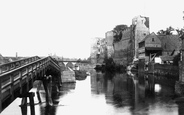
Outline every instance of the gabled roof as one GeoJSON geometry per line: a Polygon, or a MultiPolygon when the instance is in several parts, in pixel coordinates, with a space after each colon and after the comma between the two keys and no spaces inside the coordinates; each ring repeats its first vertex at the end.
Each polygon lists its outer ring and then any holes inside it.
{"type": "Polygon", "coordinates": [[[169,51],[176,50],[180,50],[181,48],[181,40],[178,35],[157,35],[160,40],[162,44],[163,50],[171,50],[169,51]]]}
{"type": "Polygon", "coordinates": [[[153,32],[152,33],[148,35],[141,41],[139,42],[142,42],[151,37],[158,38],[156,34],[153,32]]]}

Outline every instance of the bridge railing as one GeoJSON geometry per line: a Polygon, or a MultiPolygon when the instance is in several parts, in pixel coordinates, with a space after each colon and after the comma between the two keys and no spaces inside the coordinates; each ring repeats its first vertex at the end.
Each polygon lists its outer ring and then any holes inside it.
{"type": "Polygon", "coordinates": [[[41,58],[37,56],[33,56],[35,57],[26,58],[11,62],[5,64],[1,64],[0,67],[0,74],[7,72],[22,66],[28,64],[37,60],[41,58]]]}
{"type": "MultiPolygon", "coordinates": [[[[0,111],[1,113],[2,104],[4,101],[10,97],[14,97],[14,96],[17,91],[17,89],[21,89],[22,86],[27,83],[29,86],[29,82],[34,79],[34,75],[41,70],[43,70],[45,71],[48,66],[51,65],[53,66],[60,71],[60,67],[55,60],[50,57],[41,58],[35,57],[34,58],[30,58],[22,64],[21,61],[18,61],[19,64],[21,64],[21,66],[17,66],[16,68],[12,69],[12,68],[5,72],[0,74],[0,111]]],[[[10,66],[12,64],[11,62],[10,66]]]]}
{"type": "Polygon", "coordinates": [[[52,61],[55,67],[59,69],[60,70],[61,69],[58,61],[53,58],[50,56],[49,57],[52,61]]]}

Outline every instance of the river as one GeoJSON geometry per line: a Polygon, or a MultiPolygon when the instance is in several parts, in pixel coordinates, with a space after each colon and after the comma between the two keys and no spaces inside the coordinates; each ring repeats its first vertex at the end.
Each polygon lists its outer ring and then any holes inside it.
{"type": "MultiPolygon", "coordinates": [[[[90,75],[84,80],[80,81],[76,81],[76,83],[63,84],[61,88],[59,93],[53,95],[53,100],[54,106],[46,106],[45,101],[45,96],[44,92],[41,93],[41,97],[42,103],[38,104],[37,96],[34,97],[35,105],[35,115],[184,115],[184,108],[183,103],[176,103],[174,93],[174,82],[170,80],[154,80],[154,77],[150,77],[143,75],[142,77],[135,74],[129,75],[126,73],[117,73],[113,74],[109,73],[103,73],[92,70],[90,75]]],[[[4,115],[22,115],[21,110],[19,106],[21,102],[21,98],[17,98],[14,102],[9,105],[1,114],[4,115]]],[[[27,115],[30,115],[30,110],[28,105],[27,110],[27,115]]],[[[31,91],[34,92],[37,90],[33,88],[31,91]]]]}

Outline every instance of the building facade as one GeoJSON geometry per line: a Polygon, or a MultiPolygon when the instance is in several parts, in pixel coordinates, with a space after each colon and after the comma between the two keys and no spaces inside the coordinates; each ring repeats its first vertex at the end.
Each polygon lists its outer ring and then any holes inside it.
{"type": "Polygon", "coordinates": [[[178,55],[180,53],[181,45],[181,41],[178,35],[156,35],[154,32],[149,35],[148,35],[140,42],[139,43],[138,56],[139,60],[144,60],[146,62],[156,61],[154,59],[155,57],[159,57],[160,58],[162,63],[165,63],[165,61],[172,61],[176,55],[178,55]]]}
{"type": "Polygon", "coordinates": [[[141,16],[137,16],[132,19],[132,25],[123,31],[122,32],[122,37],[120,41],[116,42],[113,43],[114,49],[114,55],[113,60],[114,58],[115,63],[123,65],[128,65],[135,61],[136,60],[138,60],[138,54],[139,42],[140,42],[150,33],[149,30],[149,19],[150,18],[141,16]]]}
{"type": "Polygon", "coordinates": [[[153,57],[158,57],[162,55],[162,47],[161,42],[160,40],[154,32],[152,33],[151,34],[146,36],[141,42],[139,42],[138,57],[139,60],[142,59],[147,62],[151,61],[151,60],[155,58],[153,57]]]}
{"type": "Polygon", "coordinates": [[[93,38],[91,42],[91,55],[90,53],[91,63],[94,64],[103,64],[104,59],[106,55],[106,43],[107,43],[105,38],[93,38]]]}
{"type": "Polygon", "coordinates": [[[129,27],[127,27],[122,31],[121,32],[122,35],[120,40],[115,42],[114,33],[113,31],[109,31],[105,33],[105,39],[101,38],[93,38],[91,48],[91,62],[94,63],[103,63],[103,58],[107,57],[108,58],[113,58],[114,62],[117,64],[123,65],[126,66],[138,59],[138,55],[139,43],[140,42],[150,33],[149,30],[149,17],[137,16],[132,19],[132,25],[129,27]]]}
{"type": "Polygon", "coordinates": [[[133,43],[132,31],[132,27],[128,27],[126,30],[122,31],[122,37],[120,41],[116,42],[114,42],[113,47],[114,45],[113,49],[114,47],[114,54],[113,59],[116,64],[124,65],[128,65],[129,63],[133,61],[133,51],[134,53],[133,48],[134,44],[133,43]]]}

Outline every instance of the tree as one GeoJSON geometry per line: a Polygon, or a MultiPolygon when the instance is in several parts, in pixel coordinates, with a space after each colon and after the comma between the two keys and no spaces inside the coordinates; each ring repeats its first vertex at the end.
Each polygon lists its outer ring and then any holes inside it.
{"type": "Polygon", "coordinates": [[[166,28],[166,30],[162,30],[164,29],[158,31],[157,34],[160,35],[172,35],[172,33],[175,29],[174,28],[170,26],[171,27],[166,28]]]}
{"type": "Polygon", "coordinates": [[[183,28],[181,29],[176,29],[177,34],[178,34],[181,39],[184,39],[184,29],[183,28]]]}
{"type": "Polygon", "coordinates": [[[118,25],[112,30],[114,34],[113,38],[114,36],[114,42],[120,41],[122,37],[122,31],[123,31],[129,27],[126,25],[118,25]]]}

